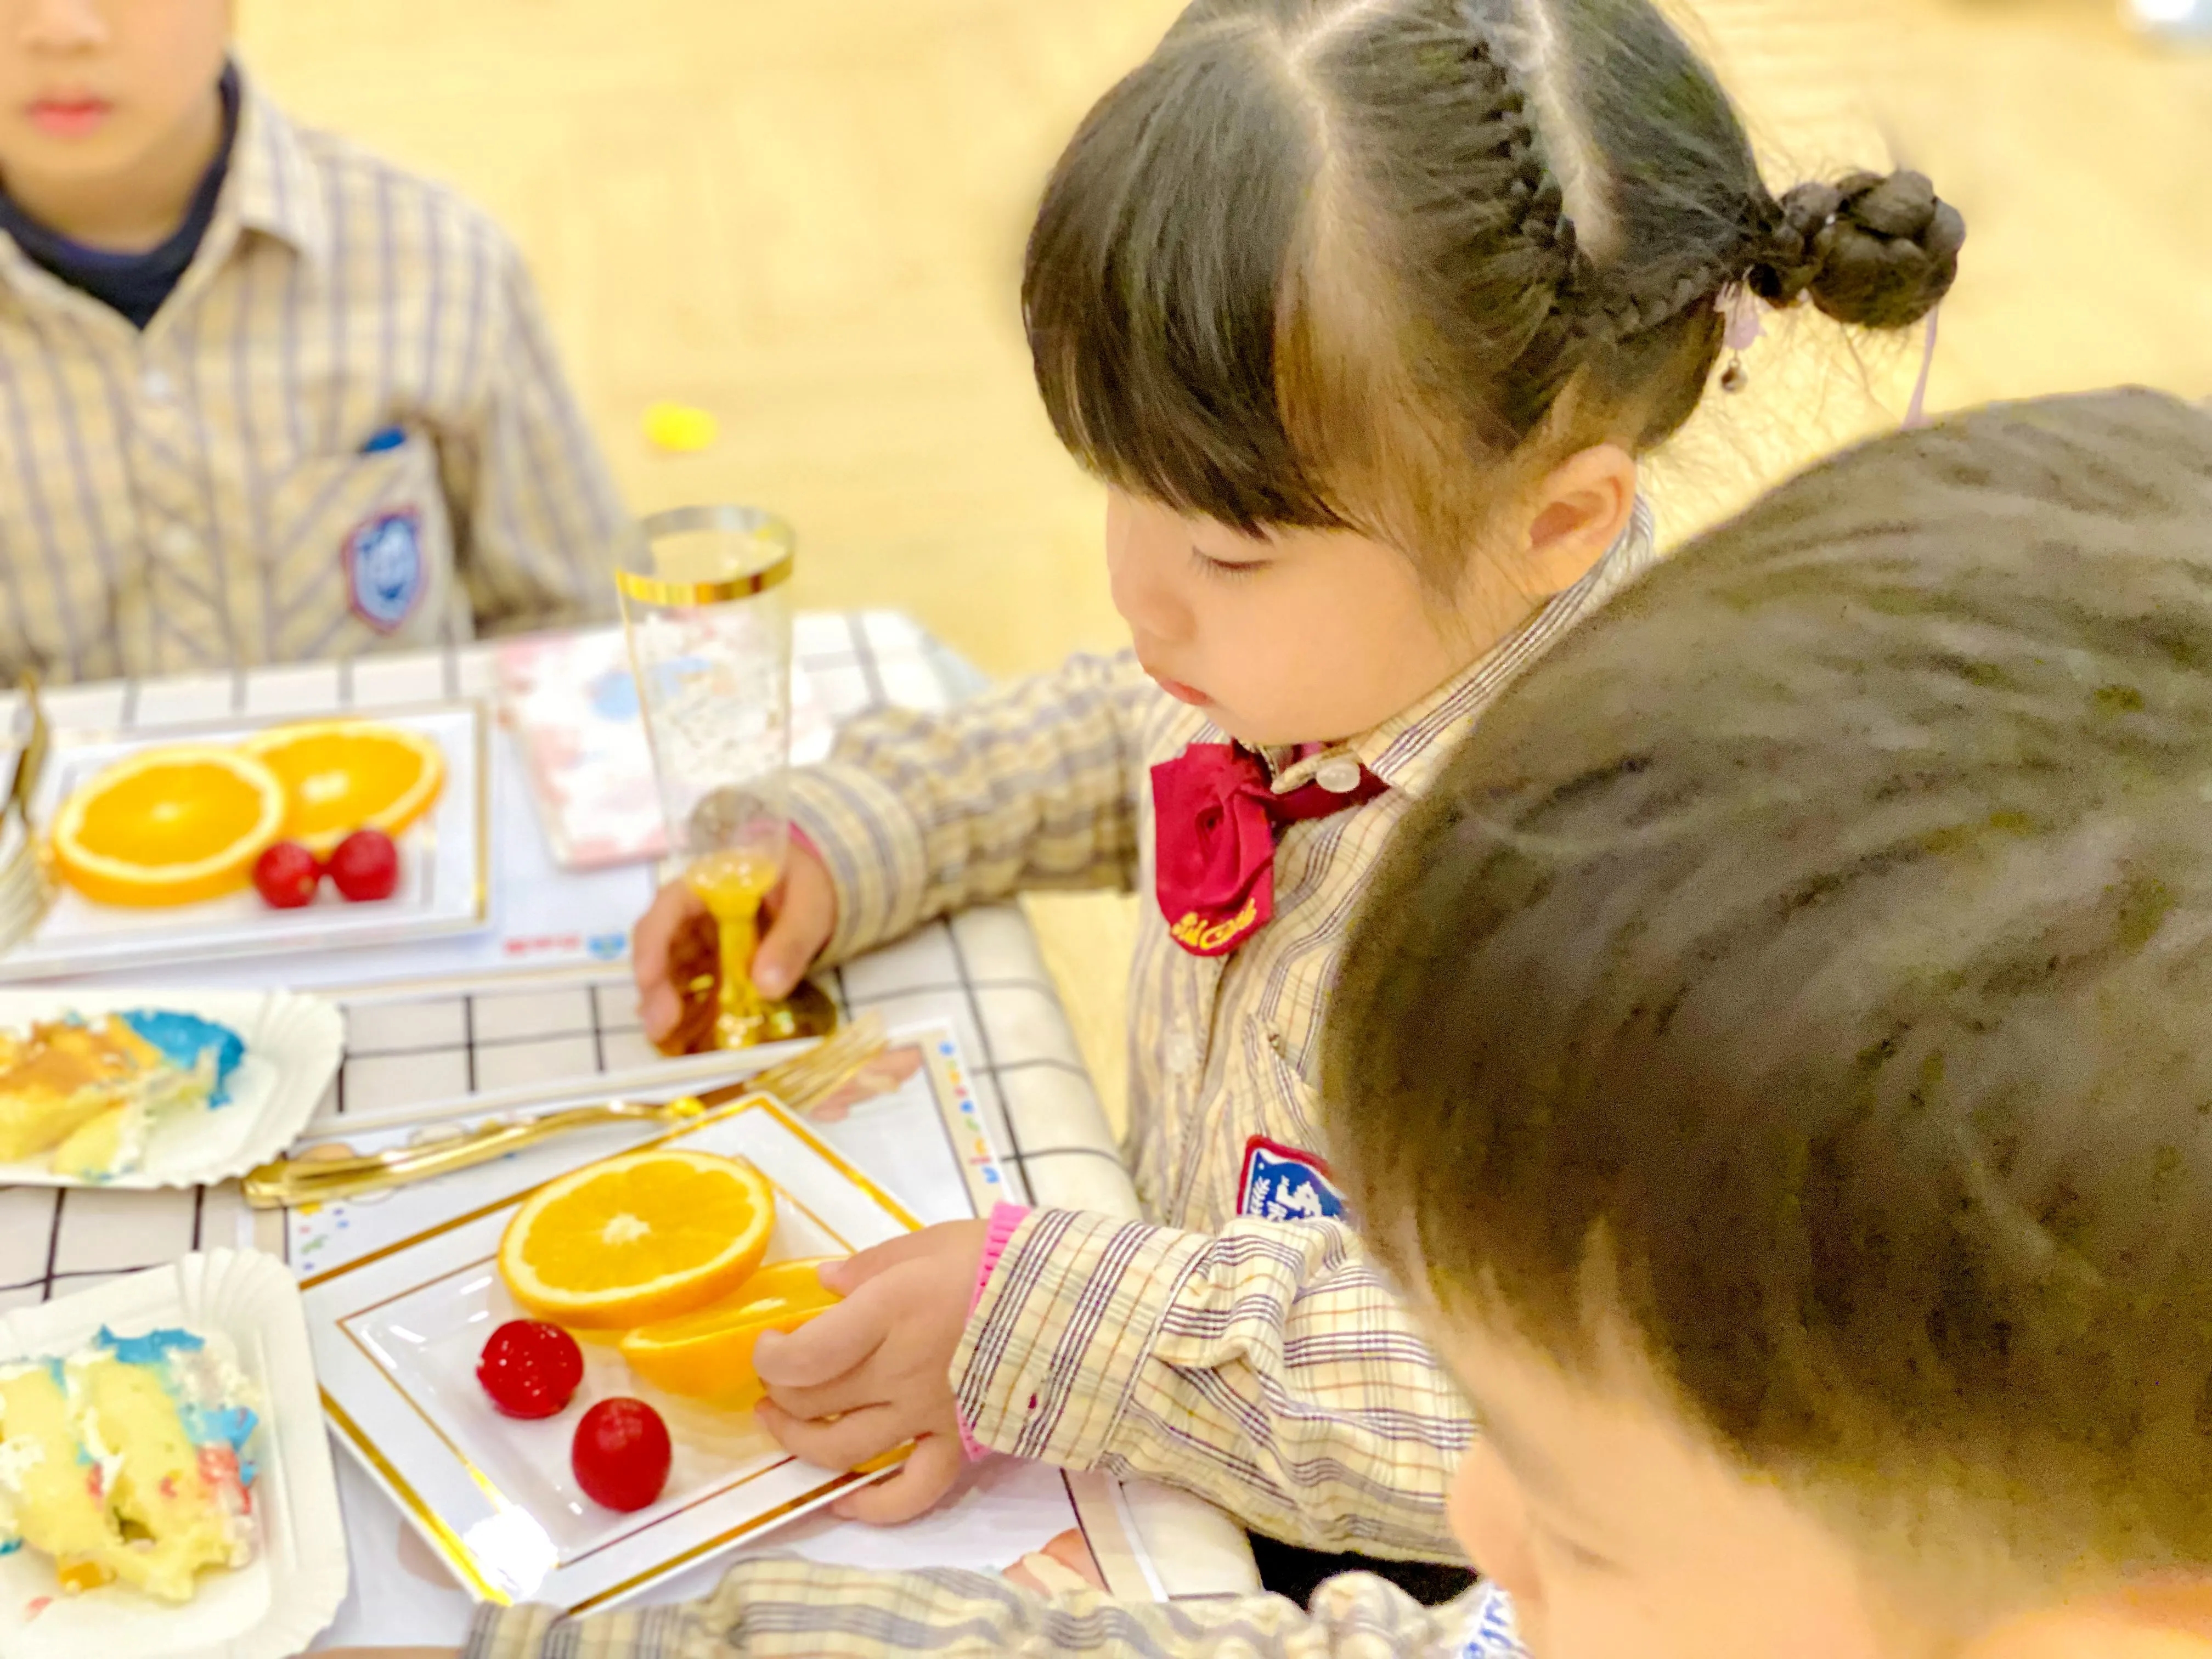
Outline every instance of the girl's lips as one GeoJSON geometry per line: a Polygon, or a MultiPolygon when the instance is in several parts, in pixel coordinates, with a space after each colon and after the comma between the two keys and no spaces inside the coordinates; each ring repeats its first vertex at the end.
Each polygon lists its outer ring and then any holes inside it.
{"type": "Polygon", "coordinates": [[[81,137],[97,129],[112,112],[112,106],[105,100],[88,99],[43,100],[33,104],[28,112],[33,124],[51,135],[64,137],[81,137]]]}
{"type": "Polygon", "coordinates": [[[1209,706],[1212,700],[1196,689],[1171,679],[1155,674],[1152,676],[1158,686],[1170,696],[1187,704],[1200,707],[1209,706]]]}

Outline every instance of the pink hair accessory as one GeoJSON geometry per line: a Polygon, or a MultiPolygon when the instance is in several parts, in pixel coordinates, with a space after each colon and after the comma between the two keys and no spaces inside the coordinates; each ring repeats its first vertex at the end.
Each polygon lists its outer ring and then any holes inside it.
{"type": "Polygon", "coordinates": [[[1748,376],[1742,365],[1741,355],[1764,336],[1763,310],[1765,303],[1745,282],[1734,282],[1723,286],[1716,300],[1715,309],[1725,318],[1723,344],[1732,358],[1720,381],[1723,391],[1731,393],[1740,392],[1748,383],[1748,376]]]}
{"type": "Polygon", "coordinates": [[[1727,349],[1738,355],[1749,349],[1765,335],[1762,313],[1765,303],[1746,283],[1737,282],[1724,285],[1716,300],[1716,309],[1727,319],[1723,343],[1727,349]]]}

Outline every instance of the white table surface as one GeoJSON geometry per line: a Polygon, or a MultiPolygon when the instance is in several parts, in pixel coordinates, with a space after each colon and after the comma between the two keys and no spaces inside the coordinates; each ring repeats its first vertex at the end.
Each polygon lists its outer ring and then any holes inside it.
{"type": "MultiPolygon", "coordinates": [[[[647,866],[573,875],[555,866],[508,738],[493,738],[494,878],[491,924],[480,933],[416,945],[134,973],[134,984],[323,988],[347,1007],[349,1053],[325,1112],[371,1117],[454,1096],[621,1075],[659,1060],[639,1030],[623,954],[627,927],[649,900],[654,876],[647,866]]],[[[952,1025],[1015,1199],[1136,1216],[1136,1199],[1036,941],[1018,908],[996,905],[941,921],[831,973],[826,982],[848,1013],[878,1009],[892,1026],[941,1020],[952,1025]]],[[[231,1184],[172,1194],[0,1188],[0,1308],[37,1302],[158,1264],[201,1245],[253,1243],[282,1249],[283,1228],[246,1210],[231,1184]]],[[[495,695],[492,647],[470,647],[171,680],[59,688],[44,699],[56,727],[134,734],[239,716],[303,716],[495,695]]],[[[837,720],[882,704],[942,708],[981,684],[969,667],[901,615],[803,614],[794,631],[798,661],[837,720]]],[[[356,1566],[353,1598],[327,1641],[456,1639],[468,1605],[377,1490],[343,1454],[337,1460],[356,1566]]],[[[968,1565],[994,1518],[1054,1498],[1058,1473],[994,1459],[969,1492],[936,1516],[891,1535],[818,1520],[799,1524],[808,1553],[840,1560],[968,1565]]],[[[1138,1482],[1127,1489],[1128,1519],[1166,1566],[1170,1595],[1232,1593],[1255,1582],[1242,1534],[1217,1512],[1186,1495],[1138,1482]]],[[[653,1599],[705,1590],[720,1570],[712,1563],[665,1585],[653,1599]]]]}

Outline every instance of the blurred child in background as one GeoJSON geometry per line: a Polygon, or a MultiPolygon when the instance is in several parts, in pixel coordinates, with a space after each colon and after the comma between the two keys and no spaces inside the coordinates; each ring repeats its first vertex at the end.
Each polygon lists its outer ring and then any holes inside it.
{"type": "Polygon", "coordinates": [[[230,0],[0,0],[0,673],[33,668],[52,680],[169,673],[441,643],[485,630],[577,623],[610,609],[606,567],[624,520],[619,496],[560,369],[518,253],[494,223],[449,191],[287,119],[228,57],[230,0]]]}

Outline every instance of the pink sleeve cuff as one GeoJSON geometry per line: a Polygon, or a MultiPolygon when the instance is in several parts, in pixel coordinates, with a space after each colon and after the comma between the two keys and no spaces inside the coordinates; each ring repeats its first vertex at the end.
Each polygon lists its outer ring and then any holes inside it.
{"type": "MultiPolygon", "coordinates": [[[[969,1313],[972,1317],[999,1261],[1016,1230],[1030,1212],[1026,1206],[1002,1202],[994,1208],[970,1298],[969,1313]]],[[[977,1461],[989,1455],[988,1449],[975,1440],[966,1420],[959,1422],[963,1447],[969,1461],[977,1461]]]]}

